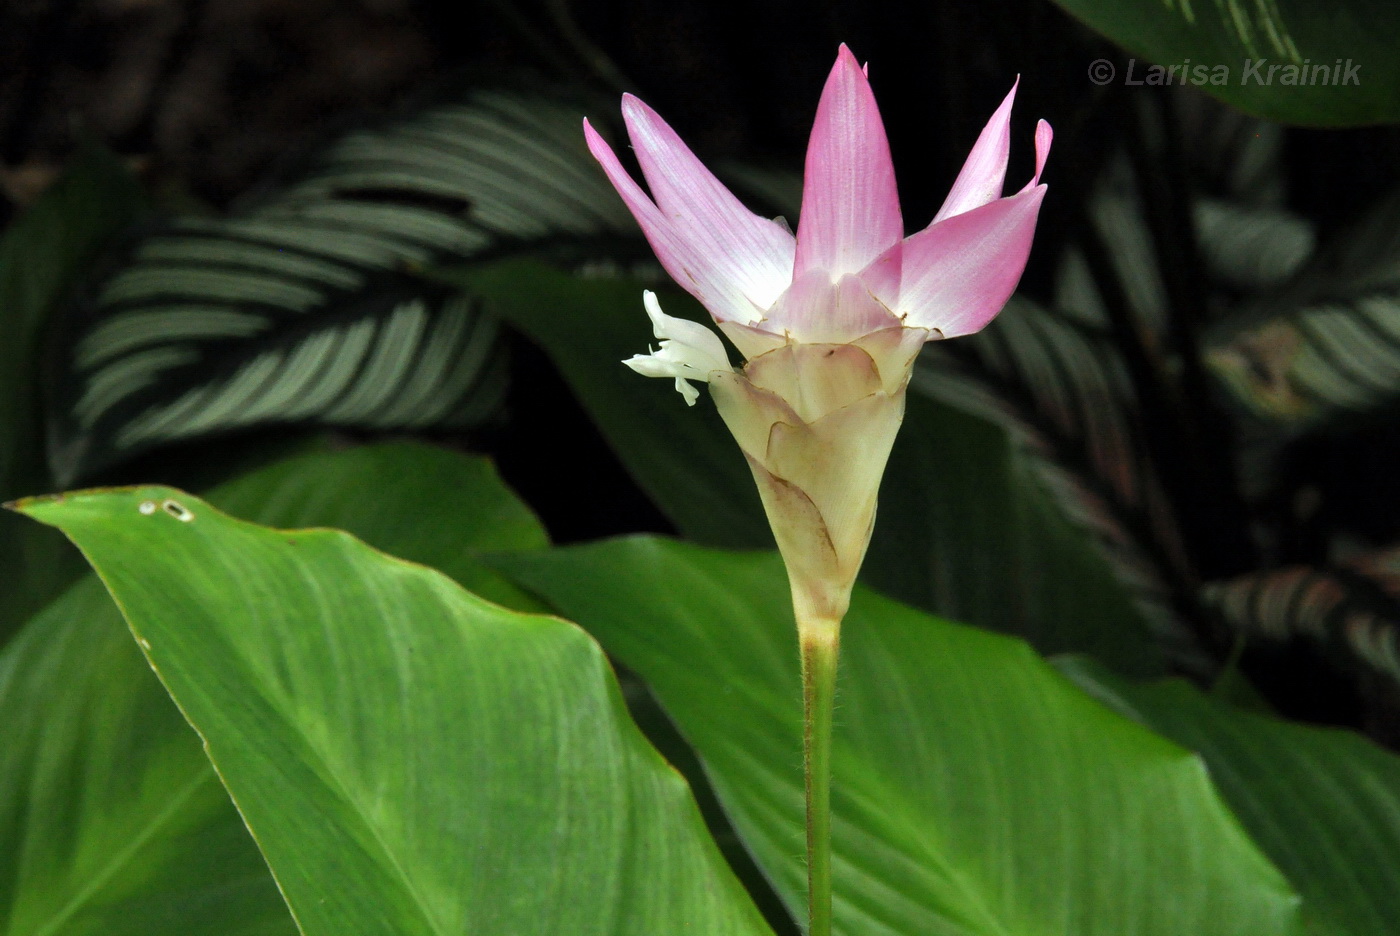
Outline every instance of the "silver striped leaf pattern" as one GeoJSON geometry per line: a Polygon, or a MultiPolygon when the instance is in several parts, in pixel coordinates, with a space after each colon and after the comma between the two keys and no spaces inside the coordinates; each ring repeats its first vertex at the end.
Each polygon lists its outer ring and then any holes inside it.
{"type": "Polygon", "coordinates": [[[1358,227],[1326,248],[1281,290],[1258,301],[1210,337],[1207,361],[1231,390],[1240,407],[1283,435],[1292,435],[1323,425],[1361,421],[1391,413],[1400,399],[1400,193],[1380,203],[1358,227]]]}
{"type": "Polygon", "coordinates": [[[1247,639],[1281,642],[1304,637],[1335,648],[1400,682],[1400,546],[1386,550],[1362,554],[1333,570],[1295,565],[1206,585],[1202,597],[1217,609],[1222,619],[1247,639]]]}
{"type": "Polygon", "coordinates": [[[534,93],[478,90],[461,103],[435,106],[379,127],[351,132],[329,146],[300,179],[225,217],[171,219],[131,240],[116,271],[92,289],[68,322],[71,351],[52,390],[50,459],[63,484],[155,445],[272,423],[395,429],[472,426],[494,413],[505,389],[498,322],[481,304],[421,275],[434,265],[550,249],[635,232],[631,219],[587,152],[579,127],[583,110],[534,93]]]}

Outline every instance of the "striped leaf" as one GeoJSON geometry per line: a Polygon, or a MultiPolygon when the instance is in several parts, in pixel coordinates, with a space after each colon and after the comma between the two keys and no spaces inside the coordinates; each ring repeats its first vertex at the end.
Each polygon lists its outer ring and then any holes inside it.
{"type": "Polygon", "coordinates": [[[1207,359],[1246,411],[1287,434],[1341,421],[1355,421],[1390,412],[1400,398],[1400,193],[1382,202],[1356,229],[1323,252],[1282,289],[1257,303],[1212,338],[1207,359]]]}
{"type": "MultiPolygon", "coordinates": [[[[1313,229],[1303,217],[1270,202],[1272,190],[1256,177],[1264,172],[1245,163],[1238,170],[1245,178],[1234,179],[1223,165],[1201,165],[1201,183],[1223,189],[1226,195],[1194,197],[1190,208],[1208,303],[1205,310],[1189,310],[1193,316],[1204,312],[1207,318],[1222,318],[1234,310],[1241,298],[1278,285],[1297,272],[1310,257],[1316,244],[1313,229]]],[[[1113,160],[1096,184],[1087,212],[1133,319],[1155,335],[1165,334],[1171,313],[1170,300],[1158,258],[1159,247],[1149,226],[1135,175],[1125,159],[1113,160]]],[[[1094,278],[1081,247],[1072,244],[1061,257],[1055,284],[1055,306],[1075,318],[1099,326],[1110,322],[1100,285],[1094,278]]],[[[1241,148],[1239,159],[1260,160],[1250,148],[1241,148]]]]}
{"type": "Polygon", "coordinates": [[[1292,566],[1211,584],[1204,589],[1204,597],[1235,630],[1248,639],[1282,642],[1301,637],[1313,640],[1400,681],[1400,546],[1383,551],[1365,554],[1336,569],[1292,566]]]}
{"type": "Polygon", "coordinates": [[[377,429],[470,426],[493,413],[505,384],[496,321],[473,299],[417,274],[440,261],[558,248],[559,243],[632,230],[626,212],[587,154],[578,125],[583,110],[524,93],[479,90],[460,104],[435,106],[379,128],[352,132],[328,148],[300,180],[225,217],[173,219],[133,240],[117,268],[72,316],[65,370],[53,389],[52,460],[63,484],[144,449],[176,440],[274,423],[309,423],[377,429]]]}
{"type": "Polygon", "coordinates": [[[910,384],[912,391],[999,425],[1027,455],[1037,477],[1070,519],[1088,532],[1168,654],[1185,664],[1203,662],[1176,604],[1180,583],[1192,577],[1172,512],[1142,443],[1132,388],[1118,353],[1104,335],[1044,310],[1017,296],[986,331],[956,343],[930,345],[910,384]]]}
{"type": "Polygon", "coordinates": [[[1201,246],[1201,255],[1209,272],[1221,286],[1240,291],[1258,290],[1272,287],[1286,280],[1303,266],[1314,250],[1315,238],[1311,224],[1293,212],[1280,208],[1247,206],[1221,199],[1201,198],[1194,204],[1194,219],[1201,246]]]}

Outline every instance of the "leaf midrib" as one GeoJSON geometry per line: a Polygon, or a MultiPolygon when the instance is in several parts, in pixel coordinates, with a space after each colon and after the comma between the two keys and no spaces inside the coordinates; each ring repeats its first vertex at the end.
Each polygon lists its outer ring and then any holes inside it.
{"type": "Polygon", "coordinates": [[[31,936],[52,936],[77,913],[168,823],[172,820],[202,785],[214,778],[212,765],[206,764],[200,772],[166,803],[124,847],[118,850],[103,866],[98,873],[92,876],[44,926],[34,932],[31,936]]]}
{"type": "MultiPolygon", "coordinates": [[[[258,668],[247,657],[242,648],[217,631],[222,642],[230,651],[226,659],[244,669],[244,684],[254,687],[261,701],[273,712],[278,714],[279,720],[301,744],[302,749],[311,756],[307,764],[321,781],[326,790],[350,807],[350,811],[384,857],[383,864],[393,869],[405,893],[409,896],[423,923],[437,936],[459,936],[441,924],[393,848],[385,840],[377,823],[371,819],[372,811],[366,809],[334,769],[333,760],[298,722],[285,714],[285,706],[270,694],[258,668]]],[[[299,531],[308,544],[314,537],[332,541],[348,539],[395,565],[411,570],[421,571],[428,568],[380,552],[352,535],[342,531],[323,529],[299,531]]],[[[207,755],[216,773],[221,779],[224,774],[219,768],[214,748],[205,738],[207,755]]],[[[242,815],[248,815],[234,792],[224,785],[242,815]]],[[[273,877],[281,884],[276,868],[270,860],[268,864],[273,877]]],[[[298,928],[303,930],[300,916],[294,913],[298,928]]],[[[122,614],[131,620],[122,606],[122,614]]],[[[317,597],[318,608],[322,604],[317,597]]]]}

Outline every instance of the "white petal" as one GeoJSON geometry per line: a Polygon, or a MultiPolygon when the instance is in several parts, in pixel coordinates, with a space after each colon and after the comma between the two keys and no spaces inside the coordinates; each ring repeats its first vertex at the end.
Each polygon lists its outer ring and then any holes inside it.
{"type": "Polygon", "coordinates": [[[647,289],[644,293],[644,306],[653,324],[654,335],[661,340],[659,348],[644,355],[636,355],[622,363],[644,376],[674,378],[677,391],[682,394],[688,405],[694,405],[699,393],[687,382],[692,379],[707,383],[712,372],[732,370],[723,343],[713,331],[697,323],[666,315],[661,309],[655,293],[647,289]]]}

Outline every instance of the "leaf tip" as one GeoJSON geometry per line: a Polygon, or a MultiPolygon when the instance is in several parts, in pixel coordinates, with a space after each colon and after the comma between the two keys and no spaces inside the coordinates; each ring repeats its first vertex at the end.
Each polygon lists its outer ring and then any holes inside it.
{"type": "Polygon", "coordinates": [[[68,496],[63,493],[40,495],[19,498],[0,504],[4,509],[35,518],[35,511],[41,511],[50,506],[56,506],[62,503],[68,496]]]}
{"type": "Polygon", "coordinates": [[[122,511],[133,508],[143,515],[154,513],[158,509],[184,522],[194,519],[194,513],[183,503],[193,499],[171,488],[149,485],[145,486],[118,488],[100,488],[27,497],[4,503],[4,507],[47,525],[64,528],[80,523],[85,519],[110,518],[122,511]]]}

